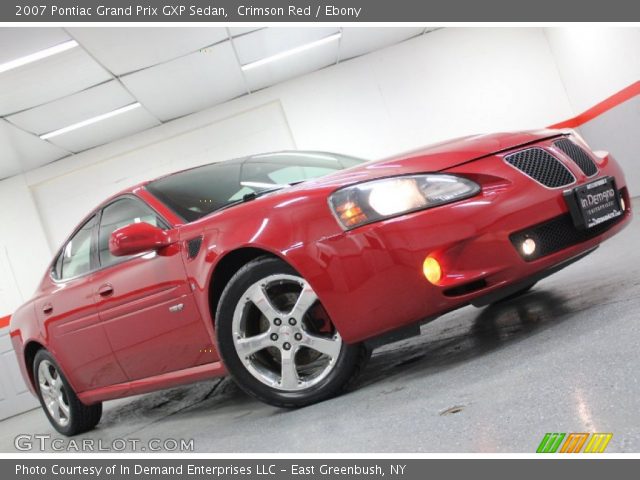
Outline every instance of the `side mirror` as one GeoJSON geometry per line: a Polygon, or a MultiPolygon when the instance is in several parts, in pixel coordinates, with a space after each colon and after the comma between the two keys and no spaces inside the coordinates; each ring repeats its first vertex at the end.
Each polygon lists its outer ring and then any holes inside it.
{"type": "Polygon", "coordinates": [[[117,256],[127,256],[145,252],[158,250],[175,243],[168,232],[145,222],[131,224],[120,228],[114,231],[109,238],[109,250],[112,255],[117,256]]]}

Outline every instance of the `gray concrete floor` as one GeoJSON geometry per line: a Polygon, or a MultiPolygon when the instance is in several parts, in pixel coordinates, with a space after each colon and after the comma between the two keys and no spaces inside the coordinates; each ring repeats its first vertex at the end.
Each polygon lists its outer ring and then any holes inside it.
{"type": "MultiPolygon", "coordinates": [[[[640,384],[638,378],[640,342],[640,222],[636,221],[590,256],[538,284],[530,293],[516,300],[479,310],[470,306],[447,315],[424,327],[422,336],[376,350],[366,371],[354,390],[338,398],[299,410],[289,411],[270,407],[246,396],[228,379],[210,381],[105,404],[103,419],[96,430],[76,438],[99,438],[108,446],[114,438],[152,439],[158,438],[194,439],[195,450],[202,452],[534,452],[546,432],[613,432],[607,452],[640,452],[640,384]]],[[[14,452],[14,437],[21,433],[55,434],[41,411],[37,410],[0,422],[0,452],[14,452]]]]}

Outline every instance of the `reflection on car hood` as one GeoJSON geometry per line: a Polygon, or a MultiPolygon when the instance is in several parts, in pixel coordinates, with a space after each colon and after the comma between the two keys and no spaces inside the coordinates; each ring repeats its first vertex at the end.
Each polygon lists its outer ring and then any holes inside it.
{"type": "Polygon", "coordinates": [[[419,150],[409,152],[387,159],[373,161],[311,181],[306,182],[300,187],[305,188],[337,187],[377,178],[414,173],[436,172],[446,170],[467,162],[475,160],[493,154],[568,133],[560,130],[541,130],[513,133],[498,133],[486,135],[479,135],[463,137],[432,145],[419,150]]]}

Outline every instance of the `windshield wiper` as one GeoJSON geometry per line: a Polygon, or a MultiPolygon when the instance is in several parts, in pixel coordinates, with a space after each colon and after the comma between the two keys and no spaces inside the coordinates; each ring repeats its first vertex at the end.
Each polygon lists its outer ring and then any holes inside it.
{"type": "Polygon", "coordinates": [[[289,186],[290,185],[279,185],[278,187],[261,190],[256,192],[252,192],[245,194],[242,198],[242,202],[247,202],[255,199],[263,195],[280,190],[289,186]]]}
{"type": "Polygon", "coordinates": [[[244,195],[241,199],[233,201],[213,211],[208,213],[208,214],[220,211],[239,204],[251,201],[257,198],[266,194],[281,190],[285,188],[299,184],[304,182],[304,180],[298,181],[287,184],[279,184],[273,188],[268,188],[255,192],[251,192],[244,195]]]}

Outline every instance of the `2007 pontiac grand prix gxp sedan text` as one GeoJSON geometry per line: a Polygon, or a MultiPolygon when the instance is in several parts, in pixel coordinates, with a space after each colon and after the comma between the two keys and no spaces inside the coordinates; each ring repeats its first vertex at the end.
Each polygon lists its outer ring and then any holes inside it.
{"type": "Polygon", "coordinates": [[[25,378],[56,430],[69,436],[92,428],[100,419],[103,401],[223,375],[228,372],[243,390],[261,400],[277,406],[296,407],[323,400],[344,390],[363,367],[372,346],[419,332],[420,323],[470,303],[480,306],[522,293],[540,279],[583,257],[630,222],[630,203],[623,173],[610,154],[594,153],[571,131],[543,131],[466,137],[388,160],[369,162],[338,155],[312,152],[271,153],[197,167],[141,184],[112,197],[86,217],[57,253],[33,298],[11,317],[11,337],[25,378]]]}

